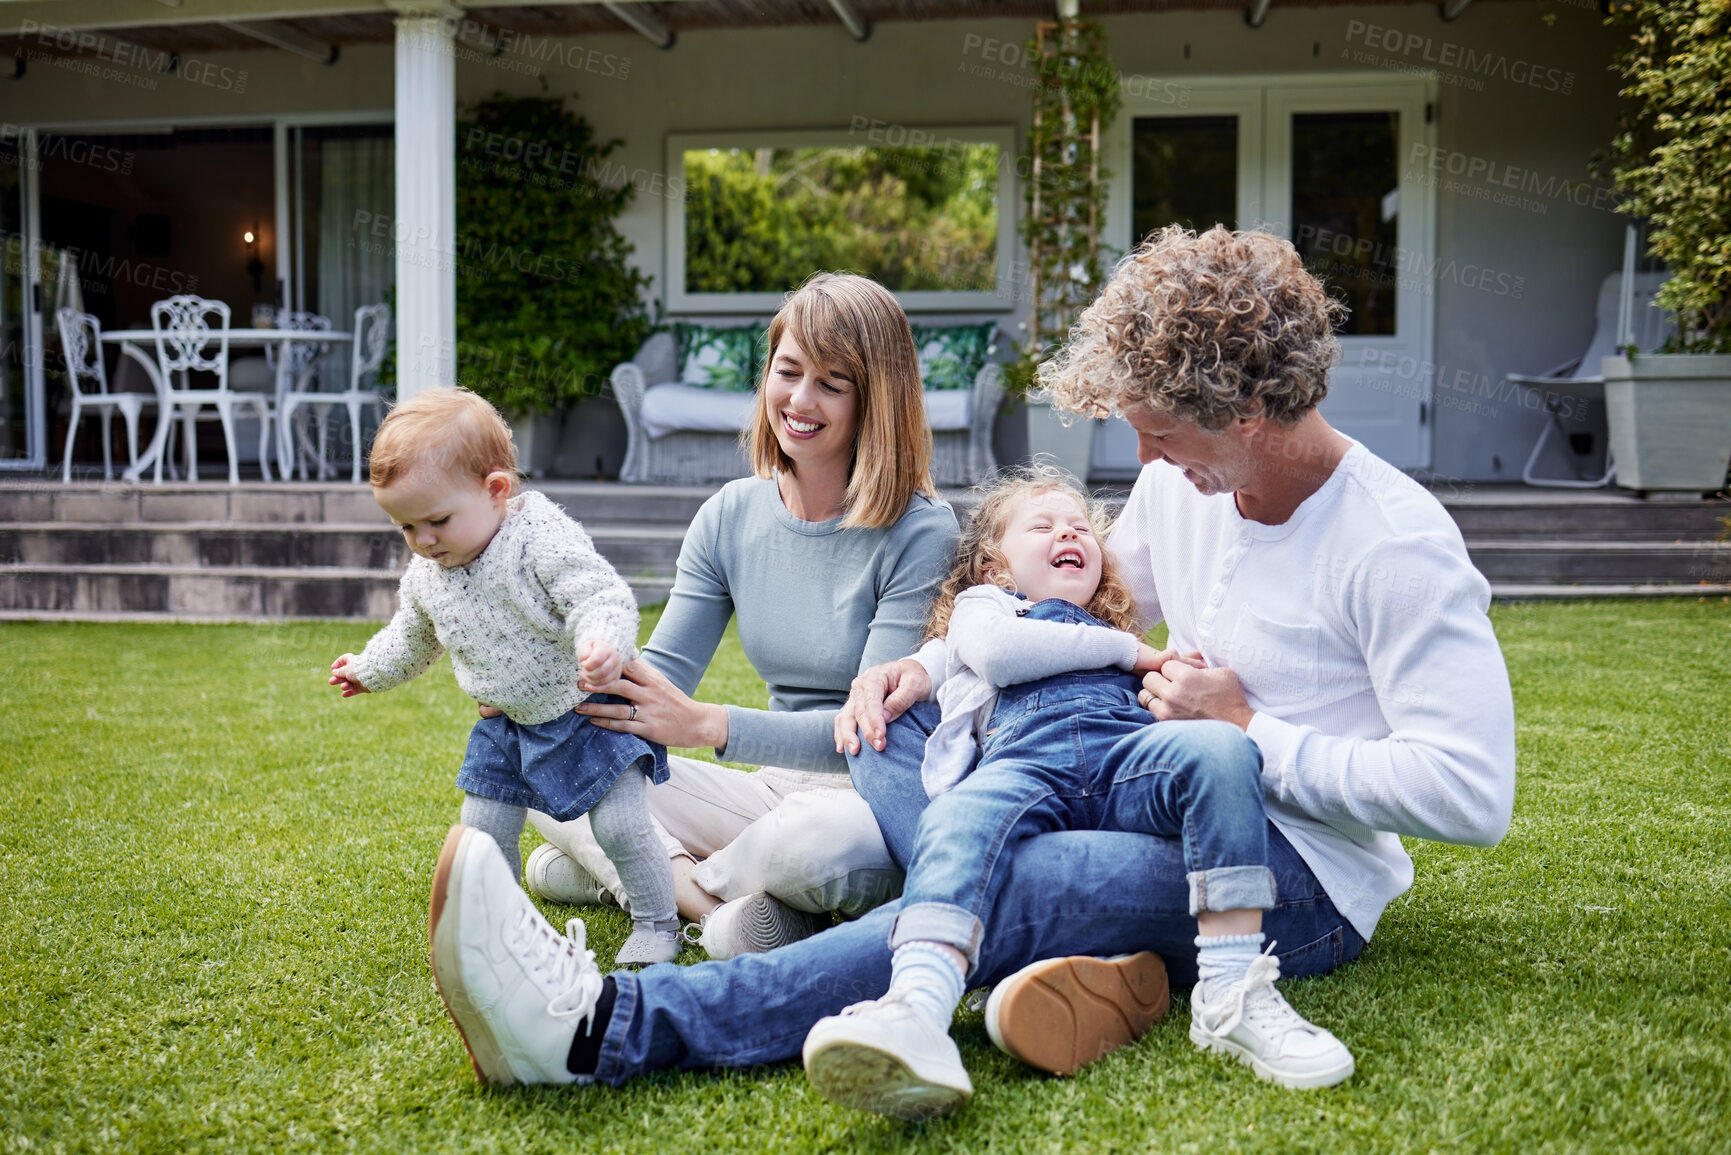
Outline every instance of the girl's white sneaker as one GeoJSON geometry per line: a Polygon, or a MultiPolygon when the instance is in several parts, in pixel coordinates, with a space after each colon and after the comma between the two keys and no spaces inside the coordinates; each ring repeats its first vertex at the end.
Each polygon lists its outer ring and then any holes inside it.
{"type": "Polygon", "coordinates": [[[1201,982],[1192,990],[1190,1038],[1197,1047],[1231,1055],[1250,1067],[1259,1077],[1290,1088],[1329,1087],[1346,1079],[1355,1071],[1352,1053],[1331,1033],[1304,1020],[1286,1001],[1273,984],[1279,976],[1278,958],[1269,952],[1252,962],[1244,977],[1221,992],[1219,997],[1205,1001],[1201,982]]]}
{"type": "Polygon", "coordinates": [[[810,1030],[802,1052],[804,1067],[814,1088],[831,1100],[856,1109],[910,1121],[951,1113],[967,1103],[974,1091],[955,1044],[943,1027],[892,993],[880,999],[851,1005],[838,1015],[822,1019],[810,1030]]]}

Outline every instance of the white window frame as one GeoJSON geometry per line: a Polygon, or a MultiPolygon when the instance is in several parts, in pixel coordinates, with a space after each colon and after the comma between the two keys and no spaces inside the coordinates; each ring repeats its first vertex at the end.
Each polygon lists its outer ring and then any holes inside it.
{"type": "MultiPolygon", "coordinates": [[[[880,143],[845,130],[798,130],[688,133],[668,133],[666,140],[666,169],[671,187],[682,191],[668,199],[665,220],[664,267],[665,305],[668,315],[713,314],[770,314],[779,309],[791,284],[781,291],[729,293],[690,292],[685,289],[685,178],[683,158],[687,150],[768,148],[855,147],[880,143]]],[[[918,126],[934,142],[956,141],[997,145],[999,152],[997,283],[994,291],[951,291],[931,290],[896,292],[897,300],[907,312],[1008,312],[1015,308],[1014,278],[1018,252],[1017,227],[1020,187],[1015,178],[1016,129],[1009,125],[967,126],[918,126]]]]}

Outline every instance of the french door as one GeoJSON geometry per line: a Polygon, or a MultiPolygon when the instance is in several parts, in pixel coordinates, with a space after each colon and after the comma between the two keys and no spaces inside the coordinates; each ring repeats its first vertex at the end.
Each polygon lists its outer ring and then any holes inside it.
{"type": "Polygon", "coordinates": [[[30,129],[0,134],[0,274],[0,469],[43,469],[46,459],[42,347],[44,290],[41,254],[37,228],[36,133],[30,129]]]}
{"type": "MultiPolygon", "coordinates": [[[[1350,310],[1337,332],[1344,353],[1321,410],[1330,422],[1397,467],[1424,468],[1430,463],[1429,387],[1435,283],[1433,191],[1414,178],[1423,168],[1401,163],[1431,138],[1427,114],[1434,100],[1429,79],[1372,74],[1126,84],[1125,108],[1113,130],[1107,239],[1124,252],[1164,224],[1263,228],[1292,241],[1307,265],[1350,310]]],[[[1096,436],[1093,471],[1100,478],[1133,478],[1137,470],[1134,433],[1120,418],[1103,424],[1096,436]]]]}

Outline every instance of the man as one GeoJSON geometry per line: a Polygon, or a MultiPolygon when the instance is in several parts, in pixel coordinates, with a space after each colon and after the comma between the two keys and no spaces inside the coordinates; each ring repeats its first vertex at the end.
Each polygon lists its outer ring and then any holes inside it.
{"type": "MultiPolygon", "coordinates": [[[[1109,546],[1148,620],[1166,620],[1177,656],[1146,677],[1142,698],[1154,721],[1209,718],[1237,724],[1259,750],[1277,902],[1261,923],[1285,976],[1324,973],[1358,954],[1388,903],[1411,885],[1412,867],[1399,835],[1490,846],[1507,831],[1514,791],[1514,715],[1505,666],[1485,612],[1490,594],[1446,512],[1424,489],[1330,427],[1317,410],[1340,352],[1331,330],[1339,309],[1285,241],[1264,234],[1167,229],[1129,256],[1042,376],[1059,405],[1089,415],[1121,411],[1136,430],[1143,470],[1109,546]]],[[[434,974],[485,1081],[620,1081],[654,1067],[742,1065],[792,1057],[818,1019],[887,990],[894,905],[770,954],[601,978],[577,939],[559,937],[514,884],[483,836],[457,828],[442,855],[433,894],[434,974]]],[[[1050,1070],[1069,1071],[1137,1035],[1164,1007],[1164,980],[1143,952],[1158,952],[1178,982],[1195,981],[1195,931],[1178,839],[1094,832],[1042,834],[1017,853],[981,946],[974,981],[996,984],[987,1024],[1000,1047],[1050,1070]]],[[[862,674],[836,728],[893,854],[905,865],[925,798],[917,770],[930,706],[888,723],[931,692],[934,674],[912,659],[862,674]]],[[[1283,1054],[1306,1041],[1294,1024],[1247,996],[1231,1008],[1194,996],[1192,1037],[1277,1078],[1283,1054]]],[[[954,1060],[907,1039],[887,1039],[879,1084],[860,1100],[892,1113],[917,1113],[921,1089],[954,1060]]],[[[1173,738],[1169,758],[1203,765],[1219,751],[1173,738]]]]}

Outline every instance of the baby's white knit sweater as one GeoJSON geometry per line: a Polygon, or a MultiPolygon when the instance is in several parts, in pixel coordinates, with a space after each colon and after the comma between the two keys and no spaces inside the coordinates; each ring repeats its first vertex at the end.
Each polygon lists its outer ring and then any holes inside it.
{"type": "Polygon", "coordinates": [[[465,567],[444,568],[430,558],[413,557],[401,581],[399,611],[351,665],[351,674],[373,693],[397,687],[424,672],[441,654],[449,650],[459,687],[477,701],[496,707],[519,724],[537,724],[559,717],[588,696],[578,688],[577,648],[590,639],[610,642],[627,663],[636,657],[637,610],[630,587],[595,549],[584,529],[539,492],[527,491],[509,500],[505,520],[480,556],[465,567]]]}

